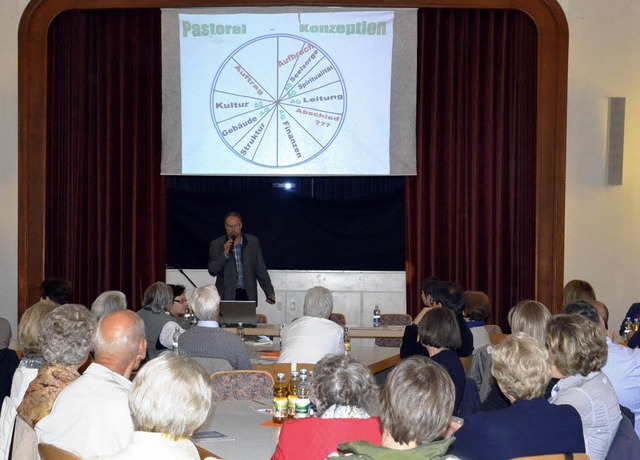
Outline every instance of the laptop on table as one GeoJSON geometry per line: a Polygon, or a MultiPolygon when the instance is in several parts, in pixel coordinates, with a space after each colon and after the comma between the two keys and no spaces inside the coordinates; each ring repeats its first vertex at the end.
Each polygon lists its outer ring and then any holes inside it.
{"type": "Polygon", "coordinates": [[[240,322],[242,322],[244,327],[256,327],[256,312],[257,306],[256,301],[248,301],[222,300],[220,304],[219,323],[222,327],[237,327],[240,322]]]}

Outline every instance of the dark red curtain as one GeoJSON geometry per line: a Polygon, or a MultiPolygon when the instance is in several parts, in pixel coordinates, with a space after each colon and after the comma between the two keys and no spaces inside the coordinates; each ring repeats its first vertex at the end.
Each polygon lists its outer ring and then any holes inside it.
{"type": "Polygon", "coordinates": [[[144,289],[154,281],[164,279],[166,258],[165,201],[164,179],[160,176],[161,134],[160,39],[160,12],[156,10],[106,10],[102,11],[69,11],[58,16],[51,25],[49,41],[47,187],[45,258],[45,276],[68,278],[74,284],[74,301],[89,305],[100,292],[110,289],[122,290],[127,296],[130,306],[138,307],[144,289]]]}
{"type": "Polygon", "coordinates": [[[417,154],[417,176],[408,179],[406,191],[407,265],[407,292],[408,312],[414,315],[420,308],[420,283],[425,276],[435,275],[458,283],[466,290],[481,290],[488,293],[495,308],[491,320],[505,326],[507,310],[518,301],[534,296],[535,264],[536,53],[537,33],[534,23],[522,12],[497,10],[423,9],[419,14],[417,154]]]}

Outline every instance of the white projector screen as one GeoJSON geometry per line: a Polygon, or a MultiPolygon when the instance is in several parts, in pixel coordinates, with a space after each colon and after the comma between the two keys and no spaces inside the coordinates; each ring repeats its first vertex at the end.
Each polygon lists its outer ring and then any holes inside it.
{"type": "Polygon", "coordinates": [[[163,66],[163,174],[304,176],[309,175],[415,175],[416,10],[359,10],[338,8],[308,9],[230,9],[175,9],[162,11],[163,66]]]}

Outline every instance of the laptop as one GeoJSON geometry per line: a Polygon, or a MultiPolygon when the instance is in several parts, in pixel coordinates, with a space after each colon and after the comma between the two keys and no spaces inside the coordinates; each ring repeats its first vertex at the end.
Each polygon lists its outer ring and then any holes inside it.
{"type": "Polygon", "coordinates": [[[242,322],[244,327],[256,327],[256,310],[257,306],[256,301],[248,301],[222,300],[220,304],[219,322],[222,327],[237,327],[240,322],[242,322]]]}

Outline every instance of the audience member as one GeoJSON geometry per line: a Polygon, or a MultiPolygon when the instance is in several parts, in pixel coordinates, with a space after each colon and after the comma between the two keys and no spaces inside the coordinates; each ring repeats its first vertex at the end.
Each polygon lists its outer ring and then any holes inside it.
{"type": "MultiPolygon", "coordinates": [[[[482,403],[481,410],[495,410],[507,408],[511,403],[495,384],[491,374],[491,355],[493,351],[493,345],[488,345],[477,350],[474,354],[468,376],[476,381],[482,403]]],[[[532,337],[542,345],[546,344],[546,331],[547,323],[551,315],[546,306],[539,302],[532,300],[523,300],[510,309],[508,316],[508,320],[512,333],[521,332],[525,333],[532,337]]]]}
{"type": "Polygon", "coordinates": [[[135,378],[128,397],[130,410],[135,430],[128,447],[113,456],[103,457],[114,460],[200,460],[196,446],[188,439],[205,421],[212,406],[212,392],[210,380],[204,369],[191,359],[174,353],[163,353],[157,358],[144,365],[135,378]]]}
{"type": "Polygon", "coordinates": [[[343,330],[341,326],[328,319],[333,309],[333,299],[331,291],[321,286],[317,286],[308,290],[305,296],[303,310],[304,316],[283,327],[281,331],[281,351],[277,362],[288,362],[315,363],[328,354],[344,354],[343,330]]]}
{"type": "Polygon", "coordinates": [[[495,347],[492,357],[492,373],[502,391],[512,404],[508,409],[478,413],[467,418],[461,429],[456,432],[456,441],[451,452],[464,460],[485,459],[504,460],[519,457],[569,452],[586,452],[582,435],[582,423],[579,415],[573,407],[567,405],[559,406],[550,404],[544,397],[545,389],[551,377],[551,370],[546,349],[532,337],[522,332],[516,332],[495,347]]]}
{"type": "MultiPolygon", "coordinates": [[[[640,435],[640,349],[633,349],[614,343],[609,336],[605,337],[607,345],[607,357],[606,364],[602,367],[602,371],[609,379],[617,396],[619,404],[628,409],[634,416],[636,434],[640,435]]],[[[603,303],[596,301],[576,301],[566,305],[562,313],[571,314],[580,314],[595,323],[606,333],[606,325],[608,317],[608,309],[603,303]]]]}
{"type": "Polygon", "coordinates": [[[191,357],[212,358],[224,359],[229,362],[234,369],[251,369],[252,365],[245,346],[241,339],[235,334],[220,328],[218,323],[220,296],[216,288],[210,284],[198,288],[193,292],[192,305],[194,311],[199,320],[197,326],[189,329],[182,334],[179,339],[179,352],[191,357]]]}
{"type": "Polygon", "coordinates": [[[186,288],[184,285],[168,284],[173,293],[173,302],[169,311],[170,315],[174,317],[174,321],[176,321],[180,327],[186,330],[191,326],[189,317],[185,317],[189,310],[189,304],[186,297],[186,288]]]}
{"type": "Polygon", "coordinates": [[[458,326],[453,312],[445,308],[436,308],[427,312],[418,325],[420,342],[427,350],[430,358],[439,364],[446,370],[453,382],[455,387],[455,399],[453,413],[457,415],[464,392],[466,380],[464,369],[460,360],[455,351],[460,345],[460,335],[458,326]]]}
{"type": "Polygon", "coordinates": [[[44,279],[40,286],[41,300],[49,300],[59,305],[63,305],[72,302],[72,293],[73,295],[72,285],[70,281],[62,279],[44,279]]]}
{"type": "Polygon", "coordinates": [[[114,454],[125,448],[129,443],[134,428],[128,405],[128,393],[131,387],[130,376],[147,354],[143,320],[129,310],[118,310],[103,316],[98,325],[92,342],[95,360],[80,377],[62,390],[56,399],[50,414],[42,419],[35,427],[40,442],[51,444],[85,458],[114,454]]]}
{"type": "Polygon", "coordinates": [[[369,413],[377,393],[377,388],[369,369],[350,356],[340,355],[327,355],[317,363],[311,383],[311,396],[316,406],[319,418],[309,418],[286,421],[282,428],[277,447],[271,460],[298,459],[325,459],[330,453],[335,451],[337,444],[351,440],[365,440],[377,444],[381,442],[380,425],[378,417],[370,418],[369,413]]]}
{"type": "Polygon", "coordinates": [[[42,322],[39,334],[39,343],[45,363],[39,370],[36,378],[31,382],[17,411],[20,416],[32,427],[48,414],[59,392],[79,376],[77,369],[85,362],[89,355],[92,337],[96,324],[95,319],[84,305],[66,304],[51,312],[42,322]]]}
{"type": "Polygon", "coordinates": [[[352,458],[363,458],[377,460],[399,458],[418,459],[444,459],[455,458],[445,454],[455,439],[449,435],[451,431],[450,423],[455,397],[455,388],[444,368],[432,361],[420,356],[414,356],[406,359],[396,366],[386,380],[381,393],[381,405],[382,445],[378,446],[366,441],[360,441],[341,443],[338,447],[341,452],[356,454],[352,458]]]}
{"type": "Polygon", "coordinates": [[[491,313],[492,308],[489,298],[484,292],[478,291],[464,291],[464,299],[465,305],[463,315],[468,326],[472,333],[473,337],[474,351],[490,343],[489,335],[485,327],[485,322],[491,313]]]}
{"type": "Polygon", "coordinates": [[[184,332],[169,312],[173,304],[173,293],[170,287],[166,284],[162,282],[156,282],[151,285],[145,290],[143,298],[143,309],[137,312],[145,323],[145,334],[147,342],[147,358],[152,359],[158,356],[163,350],[172,349],[174,341],[173,337],[177,327],[180,334],[184,332]]]}
{"type": "Polygon", "coordinates": [[[0,368],[2,372],[0,376],[0,401],[3,401],[5,397],[10,395],[13,376],[19,365],[20,361],[15,351],[9,348],[12,333],[10,323],[4,318],[0,318],[0,368]]]}
{"type": "Polygon", "coordinates": [[[638,333],[632,332],[628,334],[625,334],[625,322],[628,317],[633,323],[637,320],[640,321],[640,303],[633,303],[630,307],[625,315],[622,320],[619,331],[620,336],[625,338],[627,341],[627,346],[630,348],[636,348],[640,346],[640,334],[638,333]]]}
{"type": "Polygon", "coordinates": [[[574,406],[582,418],[583,432],[587,454],[591,460],[601,460],[605,458],[615,435],[621,418],[620,408],[615,392],[608,379],[601,371],[607,359],[607,348],[604,332],[591,321],[581,315],[569,314],[562,314],[551,318],[548,323],[547,342],[552,370],[552,376],[560,379],[553,389],[549,402],[559,405],[566,404],[574,406]]]}
{"type": "Polygon", "coordinates": [[[114,311],[127,309],[127,302],[125,294],[123,292],[115,290],[107,291],[100,294],[94,301],[91,306],[91,313],[99,320],[104,316],[114,311]]]}
{"type": "Polygon", "coordinates": [[[586,281],[574,279],[568,282],[563,289],[563,305],[566,305],[576,300],[586,300],[588,301],[596,299],[595,293],[593,287],[586,281]]]}
{"type": "Polygon", "coordinates": [[[461,344],[459,348],[455,350],[458,356],[463,357],[472,355],[473,349],[473,336],[462,314],[464,307],[464,294],[460,286],[450,282],[444,281],[427,279],[423,283],[422,298],[425,306],[421,311],[414,319],[412,324],[406,327],[402,341],[400,352],[402,358],[409,356],[417,355],[428,356],[426,349],[419,344],[418,330],[417,326],[424,315],[430,310],[434,308],[446,308],[454,312],[461,339],[461,344]]]}

